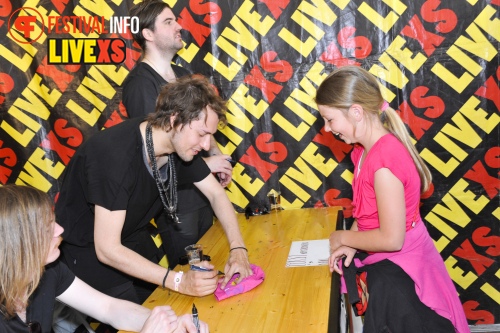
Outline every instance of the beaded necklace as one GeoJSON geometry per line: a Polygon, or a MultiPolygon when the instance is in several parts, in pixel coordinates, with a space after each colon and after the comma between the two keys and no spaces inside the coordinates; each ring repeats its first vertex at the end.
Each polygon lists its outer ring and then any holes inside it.
{"type": "Polygon", "coordinates": [[[173,157],[171,156],[168,157],[168,166],[167,166],[169,175],[167,187],[165,189],[165,184],[161,181],[154,151],[152,136],[152,129],[150,124],[148,123],[145,130],[146,138],[146,145],[148,156],[150,161],[153,174],[164,208],[171,220],[177,223],[180,223],[176,213],[178,197],[177,196],[177,181],[173,157]]]}

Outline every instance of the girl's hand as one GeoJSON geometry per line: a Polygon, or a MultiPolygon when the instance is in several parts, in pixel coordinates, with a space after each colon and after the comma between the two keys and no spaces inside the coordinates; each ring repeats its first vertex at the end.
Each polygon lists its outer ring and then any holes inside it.
{"type": "MultiPolygon", "coordinates": [[[[177,330],[174,331],[174,333],[197,333],[197,330],[193,322],[193,317],[189,314],[185,314],[185,315],[178,317],[178,322],[179,324],[177,330]]],[[[208,333],[209,331],[208,326],[209,325],[202,321],[199,321],[200,331],[198,332],[203,333],[208,333]]]]}
{"type": "Polygon", "coordinates": [[[341,275],[342,275],[342,270],[339,266],[339,262],[343,257],[344,259],[344,266],[349,266],[357,250],[346,246],[341,246],[336,250],[332,252],[329,258],[329,263],[330,271],[332,272],[336,272],[341,275]]]}
{"type": "Polygon", "coordinates": [[[341,239],[342,235],[344,231],[336,231],[332,232],[329,239],[330,245],[330,253],[332,253],[342,246],[341,239]]]}
{"type": "Polygon", "coordinates": [[[149,317],[144,324],[141,333],[161,333],[174,332],[178,326],[178,318],[175,313],[170,306],[156,306],[152,311],[149,317]]]}

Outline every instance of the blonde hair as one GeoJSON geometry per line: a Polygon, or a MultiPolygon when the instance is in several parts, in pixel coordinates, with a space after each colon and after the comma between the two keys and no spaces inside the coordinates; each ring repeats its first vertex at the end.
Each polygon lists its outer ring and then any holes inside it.
{"type": "Polygon", "coordinates": [[[53,217],[52,201],[46,193],[28,186],[11,185],[0,187],[0,233],[2,237],[0,244],[0,311],[6,319],[13,317],[18,310],[26,309],[29,297],[37,287],[43,273],[52,236],[51,224],[53,217]]]}
{"type": "Polygon", "coordinates": [[[394,109],[387,107],[381,110],[384,102],[378,83],[374,76],[362,68],[355,66],[346,66],[338,69],[331,73],[320,85],[317,90],[315,100],[317,104],[336,108],[341,110],[346,113],[353,104],[358,104],[369,114],[378,116],[384,127],[391,133],[396,136],[409,152],[418,171],[421,181],[421,193],[425,192],[429,187],[432,181],[432,176],[429,169],[420,156],[413,144],[404,123],[394,109]]]}

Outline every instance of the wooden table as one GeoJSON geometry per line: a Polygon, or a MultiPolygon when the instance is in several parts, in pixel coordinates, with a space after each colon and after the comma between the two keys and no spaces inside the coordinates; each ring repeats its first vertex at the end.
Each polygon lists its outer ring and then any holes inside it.
{"type": "MultiPolygon", "coordinates": [[[[239,225],[248,250],[250,262],[261,267],[266,275],[264,282],[249,292],[232,297],[219,302],[214,295],[202,297],[193,297],[158,288],[152,294],[144,303],[148,308],[168,304],[179,314],[190,313],[193,302],[198,310],[200,319],[209,324],[210,332],[233,333],[243,333],[310,332],[317,333],[329,331],[329,320],[332,277],[327,266],[297,267],[287,268],[285,266],[292,241],[326,239],[335,228],[339,207],[328,208],[273,211],[269,214],[253,216],[246,220],[244,214],[238,214],[239,225]]],[[[229,247],[220,223],[216,222],[198,243],[203,245],[204,253],[210,255],[216,268],[222,271],[228,258],[229,247]]],[[[187,265],[176,267],[175,271],[188,269],[187,265]]]]}

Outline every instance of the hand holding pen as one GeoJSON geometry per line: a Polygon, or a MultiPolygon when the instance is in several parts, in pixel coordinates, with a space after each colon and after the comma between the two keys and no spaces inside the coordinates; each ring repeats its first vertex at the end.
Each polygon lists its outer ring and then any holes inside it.
{"type": "Polygon", "coordinates": [[[205,161],[210,169],[212,173],[216,173],[219,179],[221,186],[225,187],[231,182],[232,176],[232,165],[234,165],[234,161],[232,160],[230,155],[220,154],[218,155],[214,155],[204,158],[205,161]]]}
{"type": "MultiPolygon", "coordinates": [[[[194,265],[190,265],[190,269],[196,271],[208,272],[213,271],[213,269],[200,266],[194,265]]],[[[223,272],[219,271],[217,271],[217,275],[226,275],[223,272]]]]}

